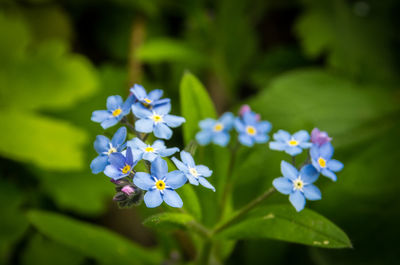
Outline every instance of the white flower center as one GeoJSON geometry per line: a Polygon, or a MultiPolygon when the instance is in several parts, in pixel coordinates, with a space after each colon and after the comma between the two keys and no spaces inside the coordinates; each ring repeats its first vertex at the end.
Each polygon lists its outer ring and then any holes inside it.
{"type": "Polygon", "coordinates": [[[163,118],[162,115],[159,115],[155,113],[154,112],[152,117],[151,115],[151,119],[156,123],[158,123],[163,122],[163,118]]]}
{"type": "Polygon", "coordinates": [[[190,174],[197,178],[199,175],[199,174],[195,168],[189,168],[189,170],[190,174]]]}
{"type": "Polygon", "coordinates": [[[293,182],[293,190],[298,190],[303,191],[304,183],[301,179],[300,176],[295,180],[293,182]]]}

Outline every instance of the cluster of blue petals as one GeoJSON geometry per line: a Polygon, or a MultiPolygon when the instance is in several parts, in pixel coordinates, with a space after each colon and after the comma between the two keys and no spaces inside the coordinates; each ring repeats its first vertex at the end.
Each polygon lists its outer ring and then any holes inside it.
{"type": "MultiPolygon", "coordinates": [[[[141,85],[134,85],[131,89],[131,94],[124,102],[120,96],[110,96],[107,100],[107,110],[94,111],[91,120],[97,122],[105,129],[113,126],[120,122],[131,110],[135,118],[134,130],[139,134],[143,132],[142,138],[136,137],[126,142],[127,130],[124,126],[117,130],[111,140],[106,136],[98,135],[94,143],[94,147],[98,155],[91,163],[90,167],[94,175],[102,172],[114,181],[129,177],[137,188],[145,191],[144,200],[147,207],[151,208],[159,206],[163,201],[173,207],[182,207],[183,203],[176,190],[188,182],[194,185],[201,185],[214,191],[216,190],[205,178],[212,176],[212,171],[203,165],[196,165],[192,156],[183,150],[180,155],[182,161],[172,158],[178,169],[169,173],[167,162],[162,158],[171,156],[180,150],[176,147],[167,148],[163,140],[157,139],[151,144],[144,141],[144,135],[153,133],[155,137],[169,140],[173,135],[171,128],[179,127],[185,122],[184,118],[170,114],[171,108],[170,98],[162,98],[163,92],[159,88],[148,93],[141,85]],[[141,159],[151,164],[149,173],[134,171],[135,167],[141,159]]],[[[234,122],[232,117],[231,126],[234,122]]]]}

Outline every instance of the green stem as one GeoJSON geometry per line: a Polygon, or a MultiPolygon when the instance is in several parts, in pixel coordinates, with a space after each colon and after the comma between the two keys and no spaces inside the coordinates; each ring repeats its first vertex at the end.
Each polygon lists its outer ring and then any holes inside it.
{"type": "Polygon", "coordinates": [[[216,234],[222,231],[228,227],[242,217],[269,197],[275,192],[275,188],[272,187],[266,191],[258,197],[246,205],[242,208],[235,214],[222,224],[214,229],[213,234],[216,234]]]}
{"type": "Polygon", "coordinates": [[[208,265],[211,257],[212,245],[212,241],[210,240],[205,240],[203,243],[203,245],[201,251],[199,255],[196,263],[199,265],[208,265]]]}

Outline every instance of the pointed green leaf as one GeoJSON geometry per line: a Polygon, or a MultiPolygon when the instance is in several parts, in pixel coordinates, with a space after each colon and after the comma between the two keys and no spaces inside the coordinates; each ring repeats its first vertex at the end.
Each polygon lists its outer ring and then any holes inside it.
{"type": "Polygon", "coordinates": [[[135,243],[102,227],[76,220],[62,215],[49,212],[34,210],[28,211],[28,218],[32,225],[42,233],[53,240],[80,252],[105,264],[161,264],[161,258],[156,249],[152,250],[143,248],[135,243]]]}
{"type": "Polygon", "coordinates": [[[326,218],[311,210],[305,209],[298,213],[294,210],[292,206],[287,204],[283,205],[273,205],[258,209],[243,220],[221,232],[220,237],[232,239],[267,238],[308,245],[326,248],[348,248],[352,247],[350,240],[342,230],[326,218]]]}

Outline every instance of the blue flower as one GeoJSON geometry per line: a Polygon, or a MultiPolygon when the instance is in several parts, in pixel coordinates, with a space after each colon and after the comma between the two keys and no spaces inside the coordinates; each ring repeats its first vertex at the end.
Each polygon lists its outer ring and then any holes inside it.
{"type": "Polygon", "coordinates": [[[286,131],[280,130],[272,136],[275,141],[269,143],[269,147],[273,150],[284,151],[290,155],[295,156],[301,153],[303,149],[309,148],[313,145],[309,141],[310,137],[307,131],[303,130],[299,131],[292,135],[291,135],[286,131]]]}
{"type": "Polygon", "coordinates": [[[199,183],[205,187],[215,191],[215,188],[204,178],[212,175],[212,171],[207,167],[203,165],[198,165],[196,166],[193,158],[190,154],[190,153],[183,151],[182,150],[180,154],[182,162],[177,159],[174,156],[172,159],[175,164],[180,171],[184,173],[189,182],[194,185],[199,185],[199,183]]]}
{"type": "Polygon", "coordinates": [[[175,147],[173,148],[166,148],[164,141],[160,140],[157,140],[151,145],[145,143],[138,138],[135,138],[127,142],[127,146],[131,147],[133,152],[139,159],[143,159],[152,162],[155,158],[159,156],[164,157],[170,156],[175,153],[179,151],[179,149],[175,147]]]}
{"type": "Polygon", "coordinates": [[[152,91],[147,94],[145,89],[141,85],[135,84],[130,90],[133,94],[135,96],[136,100],[143,104],[145,106],[151,106],[151,107],[162,104],[169,103],[170,99],[169,98],[161,99],[163,92],[162,90],[158,89],[152,91]]]}
{"type": "Polygon", "coordinates": [[[136,121],[135,125],[135,129],[139,132],[145,133],[149,133],[153,132],[156,137],[164,139],[170,139],[172,136],[172,130],[168,127],[172,127],[174,128],[180,126],[186,120],[182,117],[167,114],[171,111],[171,106],[168,102],[168,104],[164,104],[155,106],[150,110],[136,104],[132,106],[133,114],[140,119],[136,121]]]}
{"type": "Polygon", "coordinates": [[[268,141],[270,137],[266,134],[272,129],[271,123],[267,121],[259,121],[258,118],[259,116],[255,113],[251,111],[246,111],[241,118],[235,118],[235,127],[239,135],[239,139],[240,143],[246,146],[252,147],[255,143],[264,143],[268,141]]]}
{"type": "Polygon", "coordinates": [[[137,164],[138,160],[136,157],[133,157],[132,151],[130,147],[128,147],[125,153],[125,157],[122,153],[114,153],[110,154],[109,158],[109,162],[110,164],[106,166],[104,173],[104,174],[113,179],[116,180],[120,179],[129,175],[132,171],[135,165],[137,164]]]}
{"type": "Polygon", "coordinates": [[[185,184],[187,180],[183,173],[177,170],[168,173],[168,166],[166,161],[159,157],[157,157],[151,164],[151,174],[143,172],[137,172],[133,179],[133,183],[138,187],[143,190],[147,191],[144,197],[144,202],[148,208],[153,208],[159,206],[164,200],[169,206],[180,208],[184,205],[180,197],[175,190],[175,189],[179,188],[185,184]]]}
{"type": "Polygon", "coordinates": [[[281,170],[283,177],[276,178],[273,182],[273,186],[280,192],[286,195],[289,195],[289,200],[298,212],[304,208],[306,201],[306,199],[311,200],[321,200],[321,192],[316,186],[312,184],[316,181],[318,177],[318,173],[315,169],[311,164],[306,165],[301,168],[300,172],[293,166],[285,161],[281,161],[281,170]]]}
{"type": "Polygon", "coordinates": [[[125,127],[120,127],[117,131],[113,136],[111,141],[106,137],[102,135],[98,135],[94,143],[94,147],[97,152],[100,155],[91,161],[90,167],[93,173],[97,174],[103,171],[108,164],[108,159],[110,154],[117,152],[121,152],[124,147],[123,143],[126,139],[127,131],[125,127]]]}
{"type": "Polygon", "coordinates": [[[131,106],[134,99],[131,95],[124,103],[121,97],[117,95],[118,96],[111,96],[107,98],[107,110],[98,110],[93,112],[92,115],[91,120],[95,122],[99,122],[104,129],[111,127],[118,123],[125,115],[129,114],[131,106]]]}
{"type": "Polygon", "coordinates": [[[199,125],[202,130],[196,134],[196,138],[197,142],[201,145],[206,145],[212,142],[215,144],[225,147],[229,143],[230,137],[229,131],[231,130],[233,126],[234,118],[233,113],[227,112],[221,116],[218,120],[215,120],[210,118],[200,121],[199,125]]]}
{"type": "Polygon", "coordinates": [[[318,172],[336,182],[337,178],[335,172],[342,170],[343,164],[335,159],[331,159],[333,155],[334,150],[330,142],[327,142],[320,147],[317,145],[313,145],[310,151],[310,154],[313,166],[315,167],[318,172]]]}

